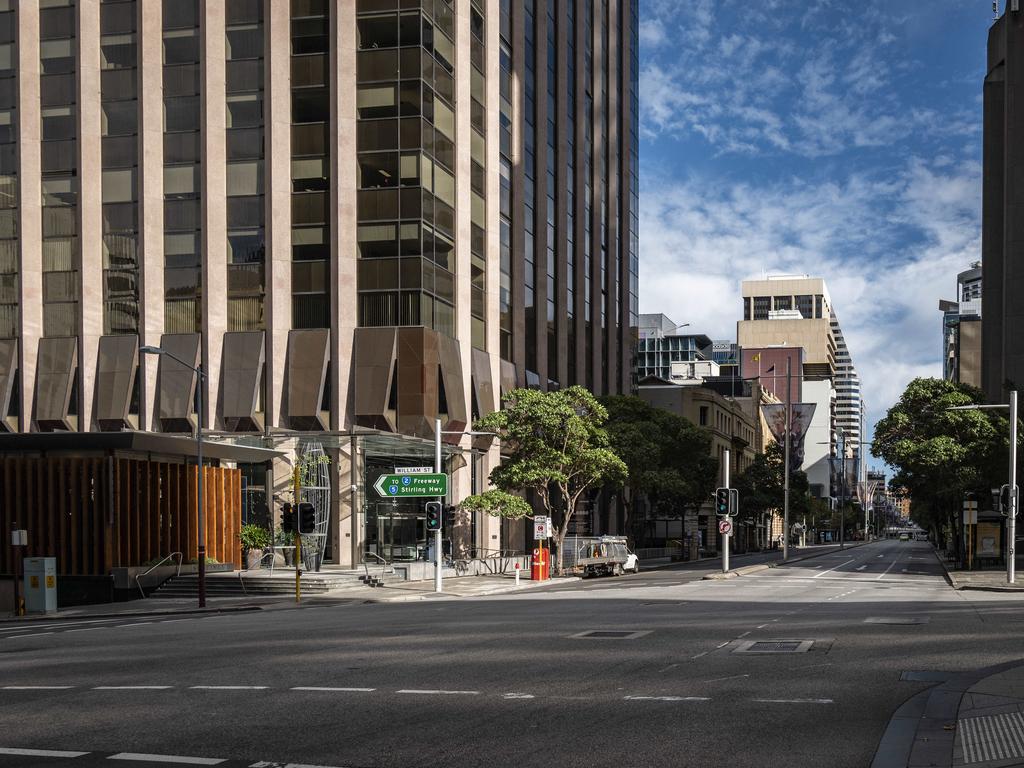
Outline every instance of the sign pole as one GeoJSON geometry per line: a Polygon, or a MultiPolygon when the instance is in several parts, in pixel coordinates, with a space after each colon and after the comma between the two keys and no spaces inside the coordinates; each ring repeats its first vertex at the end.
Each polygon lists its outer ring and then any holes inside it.
{"type": "MultiPolygon", "coordinates": [[[[301,572],[300,568],[301,558],[301,535],[298,531],[298,525],[296,520],[294,536],[295,550],[295,601],[299,604],[301,597],[301,589],[300,582],[301,572]]],[[[298,515],[298,509],[301,487],[300,467],[296,466],[293,472],[294,507],[296,516],[298,515]]]]}
{"type": "Polygon", "coordinates": [[[1009,478],[1009,486],[1010,506],[1007,524],[1008,533],[1007,540],[1007,582],[1011,584],[1015,583],[1015,549],[1016,519],[1018,508],[1018,491],[1016,481],[1016,476],[1018,417],[1017,391],[1013,390],[1009,394],[1010,442],[1009,451],[1010,455],[1009,478]]]}
{"type": "MultiPolygon", "coordinates": [[[[723,543],[722,573],[729,573],[730,540],[731,534],[727,532],[722,535],[723,543]]],[[[723,458],[724,462],[723,469],[723,487],[730,488],[730,452],[728,448],[723,451],[723,458]]],[[[731,505],[731,492],[730,494],[730,507],[731,505]]],[[[724,519],[729,520],[728,515],[724,519]]]]}
{"type": "MultiPolygon", "coordinates": [[[[443,593],[442,574],[442,555],[441,550],[442,546],[441,529],[434,531],[435,569],[434,589],[435,593],[443,593]]],[[[441,442],[441,422],[440,418],[435,418],[435,471],[438,475],[442,473],[441,458],[442,447],[441,442]]],[[[444,503],[444,496],[439,496],[437,500],[444,503]]]]}
{"type": "Polygon", "coordinates": [[[791,428],[791,381],[792,373],[791,368],[792,356],[787,353],[786,380],[786,395],[784,457],[784,478],[783,551],[782,558],[785,563],[789,557],[789,520],[790,498],[790,478],[791,428]]]}

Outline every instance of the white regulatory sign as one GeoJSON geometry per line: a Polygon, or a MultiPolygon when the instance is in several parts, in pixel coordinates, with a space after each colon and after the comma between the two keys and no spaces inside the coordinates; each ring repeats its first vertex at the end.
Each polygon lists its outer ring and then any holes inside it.
{"type": "Polygon", "coordinates": [[[546,517],[534,517],[534,538],[539,540],[542,539],[546,539],[550,537],[550,520],[546,517]]]}
{"type": "Polygon", "coordinates": [[[719,522],[719,533],[723,535],[730,535],[733,527],[732,522],[726,519],[719,522]]]}

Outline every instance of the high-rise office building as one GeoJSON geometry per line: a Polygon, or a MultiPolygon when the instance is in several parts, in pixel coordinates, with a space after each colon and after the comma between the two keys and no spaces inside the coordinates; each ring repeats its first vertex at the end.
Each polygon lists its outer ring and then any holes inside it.
{"type": "Polygon", "coordinates": [[[939,308],[943,313],[943,378],[949,381],[964,383],[981,388],[982,381],[982,271],[980,262],[976,262],[969,269],[959,273],[957,277],[957,297],[956,301],[940,300],[939,308]]]}
{"type": "MultiPolygon", "coordinates": [[[[487,438],[461,435],[473,418],[497,408],[501,393],[517,386],[553,388],[579,383],[602,395],[630,390],[637,318],[638,4],[635,0],[172,0],[0,0],[0,428],[13,432],[142,430],[185,434],[196,429],[199,388],[209,437],[301,452],[313,442],[324,447],[332,466],[327,559],[357,563],[366,553],[392,560],[420,557],[426,536],[419,502],[383,502],[371,488],[377,476],[396,467],[433,464],[434,418],[441,418],[454,500],[483,488],[499,451],[487,438]],[[141,346],[158,346],[170,355],[142,355],[141,346]]],[[[498,547],[496,522],[454,520],[451,536],[462,549],[498,547]]],[[[285,486],[289,472],[247,467],[246,489],[265,495],[285,486]]]]}
{"type": "MultiPolygon", "coordinates": [[[[803,469],[807,474],[813,490],[820,495],[831,495],[832,484],[828,456],[837,452],[841,444],[849,456],[856,456],[860,449],[863,406],[859,378],[824,280],[807,276],[774,276],[759,280],[749,280],[742,283],[743,319],[738,322],[737,339],[742,351],[742,373],[744,377],[785,375],[781,369],[794,350],[803,349],[802,365],[790,367],[793,377],[801,379],[800,397],[806,402],[815,402],[815,412],[806,437],[803,469]]],[[[773,390],[783,401],[786,389],[773,390]]],[[[772,378],[764,386],[777,386],[777,378],[772,378]]]]}
{"type": "Polygon", "coordinates": [[[987,71],[983,88],[982,267],[984,272],[981,319],[982,387],[989,402],[1006,403],[1008,390],[1024,387],[1024,334],[1019,332],[1024,325],[1024,302],[1020,299],[1024,285],[1024,234],[1019,213],[1024,202],[1024,177],[1017,171],[1024,161],[1024,149],[1016,139],[1024,129],[1024,15],[1017,2],[1008,3],[1006,12],[989,29],[987,71]]]}

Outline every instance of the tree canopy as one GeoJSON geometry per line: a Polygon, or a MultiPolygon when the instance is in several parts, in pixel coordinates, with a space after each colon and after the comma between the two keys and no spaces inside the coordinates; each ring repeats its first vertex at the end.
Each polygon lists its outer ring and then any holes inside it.
{"type": "Polygon", "coordinates": [[[607,410],[584,387],[574,386],[550,392],[517,388],[503,397],[502,408],[474,423],[474,430],[496,432],[502,444],[503,462],[489,473],[491,484],[505,496],[489,492],[463,501],[463,508],[479,509],[493,515],[507,517],[523,517],[526,513],[523,506],[510,500],[510,494],[536,494],[547,513],[554,520],[558,549],[557,571],[562,571],[562,551],[569,524],[583,495],[603,484],[619,485],[624,481],[627,473],[625,464],[610,448],[607,434],[603,426],[608,417],[607,410]]]}
{"type": "Polygon", "coordinates": [[[984,403],[982,391],[968,385],[930,378],[918,378],[909,383],[900,399],[875,427],[872,453],[897,469],[891,484],[903,488],[913,501],[912,517],[919,525],[938,531],[946,524],[954,531],[964,495],[971,493],[980,499],[988,496],[990,489],[1006,482],[1009,441],[1009,427],[1006,412],[997,410],[950,411],[952,407],[984,403]]]}
{"type": "Polygon", "coordinates": [[[626,512],[628,529],[638,536],[643,522],[634,515],[634,506],[638,497],[644,497],[654,512],[663,517],[681,517],[687,509],[697,508],[712,496],[718,472],[718,460],[711,455],[711,441],[707,432],[680,415],[655,407],[636,396],[609,396],[601,399],[609,414],[607,430],[611,447],[624,462],[627,472],[622,499],[626,512]]]}

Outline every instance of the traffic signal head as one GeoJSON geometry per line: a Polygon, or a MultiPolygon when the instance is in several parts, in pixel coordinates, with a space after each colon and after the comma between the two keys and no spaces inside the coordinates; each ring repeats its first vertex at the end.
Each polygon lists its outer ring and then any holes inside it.
{"type": "Polygon", "coordinates": [[[729,514],[730,510],[730,493],[729,488],[720,487],[716,489],[716,514],[720,516],[725,516],[729,514]]]}
{"type": "Polygon", "coordinates": [[[293,504],[285,502],[281,507],[281,530],[287,533],[293,533],[295,530],[295,512],[294,514],[293,504]]]}
{"type": "Polygon", "coordinates": [[[443,503],[436,501],[426,502],[425,508],[426,516],[426,527],[428,531],[438,531],[442,530],[443,518],[443,503]]]}
{"type": "Polygon", "coordinates": [[[309,502],[300,502],[297,506],[297,519],[298,527],[297,529],[300,534],[311,534],[315,533],[316,523],[316,514],[314,505],[309,502]]]}

